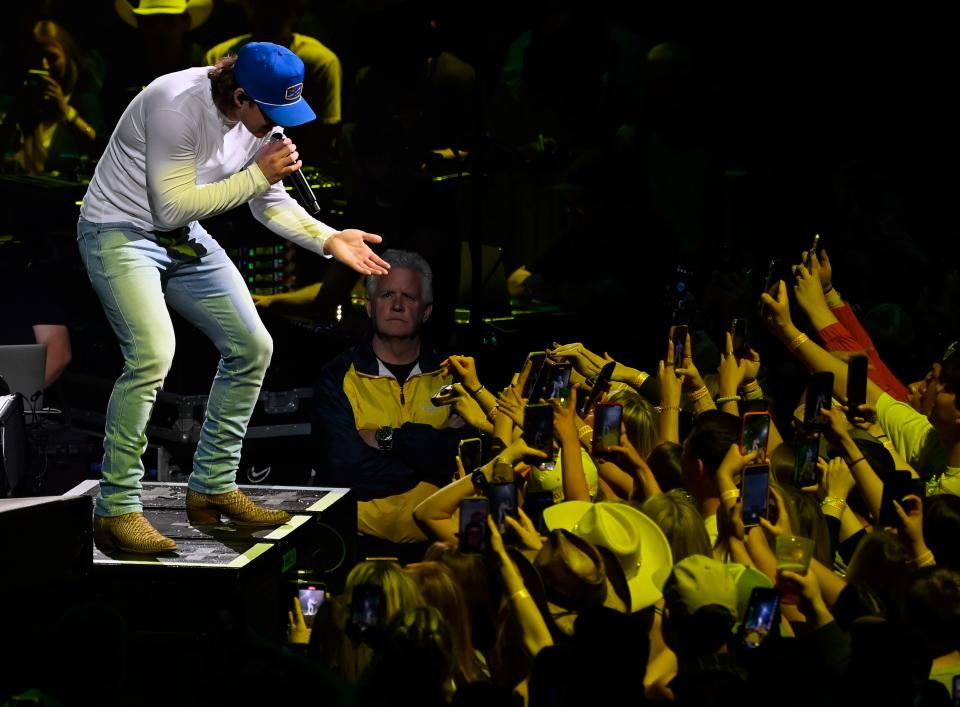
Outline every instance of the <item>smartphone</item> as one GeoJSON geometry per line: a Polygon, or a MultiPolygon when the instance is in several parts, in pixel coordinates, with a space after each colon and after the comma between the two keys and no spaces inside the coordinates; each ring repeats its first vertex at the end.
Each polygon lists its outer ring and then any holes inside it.
{"type": "Polygon", "coordinates": [[[439,407],[449,404],[455,396],[454,386],[451,384],[449,385],[444,385],[431,396],[430,400],[433,405],[439,407]]]}
{"type": "Polygon", "coordinates": [[[325,601],[326,595],[325,589],[317,585],[307,585],[307,586],[299,588],[298,593],[299,601],[304,619],[307,626],[312,626],[313,620],[323,602],[325,601]]]}
{"type": "Polygon", "coordinates": [[[612,361],[604,365],[599,372],[589,393],[583,400],[578,409],[578,413],[581,418],[586,418],[593,409],[599,402],[610,382],[616,363],[612,361]]]}
{"type": "Polygon", "coordinates": [[[361,638],[381,625],[385,612],[385,602],[383,590],[379,585],[359,584],[354,587],[351,598],[349,627],[353,634],[361,638]]]}
{"type": "Polygon", "coordinates": [[[50,76],[50,72],[48,70],[38,69],[28,69],[24,84],[33,87],[42,87],[47,85],[45,78],[50,76]]]}
{"type": "Polygon", "coordinates": [[[846,398],[848,407],[847,416],[850,420],[858,414],[858,406],[866,403],[868,368],[868,357],[864,355],[856,355],[850,357],[848,364],[846,398]]]}
{"type": "Polygon", "coordinates": [[[832,405],[832,396],[834,380],[833,372],[815,372],[809,377],[805,401],[804,418],[804,427],[809,430],[822,430],[829,426],[828,418],[819,411],[822,409],[830,409],[832,405]]]}
{"type": "Polygon", "coordinates": [[[796,455],[791,480],[793,484],[799,487],[812,486],[818,482],[817,463],[819,458],[820,438],[820,432],[804,433],[797,436],[795,445],[796,455]]]}
{"type": "Polygon", "coordinates": [[[462,463],[464,470],[469,474],[482,465],[482,443],[480,438],[468,438],[460,441],[458,447],[458,455],[462,463]]]}
{"type": "Polygon", "coordinates": [[[753,588],[746,610],[741,632],[741,644],[745,647],[751,649],[759,647],[778,624],[778,615],[780,594],[778,588],[758,587],[753,588]]]}
{"type": "Polygon", "coordinates": [[[769,465],[763,464],[746,466],[742,473],[740,493],[740,498],[742,502],[742,516],[745,527],[752,527],[758,525],[761,518],[768,518],[769,469],[769,465]]]}
{"type": "Polygon", "coordinates": [[[882,476],[883,486],[878,524],[881,527],[901,527],[901,521],[893,504],[894,499],[903,505],[902,498],[908,495],[916,495],[922,500],[925,495],[925,486],[922,479],[912,477],[909,471],[897,470],[887,472],[882,476]]]}
{"type": "Polygon", "coordinates": [[[812,262],[813,258],[818,251],[819,247],[820,235],[815,233],[810,248],[808,251],[805,265],[808,271],[812,269],[812,262]]]}
{"type": "Polygon", "coordinates": [[[771,418],[769,412],[750,412],[743,416],[740,439],[740,453],[745,455],[757,451],[756,463],[764,463],[767,458],[768,441],[771,418]]]}
{"type": "Polygon", "coordinates": [[[464,553],[483,553],[486,547],[488,533],[487,524],[487,518],[489,514],[490,503],[487,497],[468,497],[461,500],[459,508],[459,550],[464,553]]]}
{"type": "Polygon", "coordinates": [[[487,491],[490,504],[490,513],[494,520],[501,535],[505,535],[510,529],[505,519],[508,515],[518,520],[517,485],[511,482],[491,483],[487,485],[487,491]]]}
{"type": "Polygon", "coordinates": [[[597,406],[594,421],[594,427],[592,453],[596,456],[602,457],[610,455],[610,447],[619,445],[621,427],[622,411],[622,405],[618,403],[602,403],[597,406]]]}
{"type": "Polygon", "coordinates": [[[554,440],[553,423],[553,407],[548,403],[534,403],[525,405],[523,423],[523,440],[532,448],[542,451],[552,457],[554,440]]]}
{"type": "Polygon", "coordinates": [[[791,273],[789,264],[785,261],[780,259],[771,259],[768,264],[768,268],[764,286],[764,291],[773,296],[775,296],[779,281],[789,282],[789,277],[791,273]]]}
{"type": "Polygon", "coordinates": [[[688,332],[688,327],[685,325],[674,326],[673,336],[674,352],[674,368],[681,368],[683,364],[683,360],[685,352],[686,339],[688,332]]]}
{"type": "Polygon", "coordinates": [[[730,329],[733,343],[733,352],[736,358],[740,359],[744,357],[747,351],[747,325],[748,320],[745,318],[733,318],[730,329]]]}
{"type": "Polygon", "coordinates": [[[549,360],[544,368],[545,383],[543,387],[542,398],[546,400],[562,397],[562,391],[566,388],[569,396],[570,380],[572,367],[571,363],[564,361],[554,362],[549,360]]]}
{"type": "MultiPolygon", "coordinates": [[[[536,385],[546,358],[546,351],[535,351],[528,353],[526,361],[531,361],[531,367],[522,392],[522,397],[528,400],[536,385]]],[[[525,361],[524,367],[527,365],[525,361]]]]}

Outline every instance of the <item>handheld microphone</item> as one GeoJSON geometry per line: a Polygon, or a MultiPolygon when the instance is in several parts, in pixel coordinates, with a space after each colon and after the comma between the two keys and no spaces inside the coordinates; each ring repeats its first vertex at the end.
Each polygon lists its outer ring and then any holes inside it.
{"type": "MultiPolygon", "coordinates": [[[[288,175],[297,193],[302,206],[313,216],[319,213],[320,207],[306,178],[300,169],[288,175]]],[[[285,136],[279,132],[271,134],[271,139],[275,141],[281,139],[285,136]]]]}

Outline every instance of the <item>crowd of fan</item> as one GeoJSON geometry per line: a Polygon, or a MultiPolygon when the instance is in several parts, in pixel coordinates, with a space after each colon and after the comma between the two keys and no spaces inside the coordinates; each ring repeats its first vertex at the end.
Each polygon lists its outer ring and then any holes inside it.
{"type": "Polygon", "coordinates": [[[479,430],[484,457],[476,469],[459,468],[455,479],[418,504],[413,517],[432,542],[421,563],[367,560],[352,568],[344,593],[328,598],[308,628],[297,601],[290,613],[290,638],[329,678],[365,703],[496,704],[564,705],[598,698],[626,703],[757,704],[775,699],[780,704],[951,704],[954,676],[960,674],[960,558],[958,552],[960,469],[960,359],[950,347],[922,381],[899,382],[835,287],[829,257],[823,251],[788,269],[760,298],[756,319],[766,326],[743,342],[726,333],[715,372],[701,373],[692,341],[704,332],[672,326],[654,376],[576,343],[547,348],[541,376],[533,354],[498,395],[482,382],[474,358],[450,355],[443,365],[458,380],[449,403],[479,430]],[[819,426],[805,410],[806,397],[775,401],[764,391],[791,389],[772,380],[787,368],[764,363],[790,357],[813,374],[833,374],[832,402],[819,409],[819,426]],[[869,378],[862,401],[848,400],[848,360],[867,355],[869,378]],[[743,447],[744,413],[772,412],[767,439],[743,447]],[[768,467],[769,494],[758,510],[743,494],[744,477],[768,467]],[[800,480],[796,449],[813,434],[820,434],[814,478],[800,480]],[[801,566],[785,567],[783,548],[792,542],[812,546],[801,566]],[[534,430],[536,405],[550,404],[552,436],[534,430]],[[600,420],[613,407],[623,414],[618,440],[600,420]],[[517,508],[501,502],[504,486],[516,488],[517,508]],[[569,363],[570,378],[550,390],[549,377],[562,372],[569,363]]]}

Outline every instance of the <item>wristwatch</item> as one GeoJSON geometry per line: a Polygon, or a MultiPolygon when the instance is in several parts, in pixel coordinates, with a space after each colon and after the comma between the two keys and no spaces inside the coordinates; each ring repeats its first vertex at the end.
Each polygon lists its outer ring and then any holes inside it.
{"type": "Polygon", "coordinates": [[[395,428],[388,426],[380,426],[375,433],[375,439],[381,451],[387,452],[392,450],[395,428]]]}

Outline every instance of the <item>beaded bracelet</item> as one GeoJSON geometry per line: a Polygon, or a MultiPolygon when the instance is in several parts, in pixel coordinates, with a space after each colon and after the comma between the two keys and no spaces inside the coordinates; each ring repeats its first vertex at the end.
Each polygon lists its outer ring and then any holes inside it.
{"type": "Polygon", "coordinates": [[[582,425],[578,430],[578,437],[582,439],[582,438],[588,434],[592,434],[592,428],[587,425],[582,425]]]}
{"type": "Polygon", "coordinates": [[[681,407],[677,405],[668,405],[666,406],[658,406],[655,408],[658,413],[661,413],[666,411],[673,410],[679,412],[681,407]]]}
{"type": "Polygon", "coordinates": [[[741,396],[737,395],[732,396],[722,396],[715,399],[715,403],[719,405],[727,403],[736,401],[737,402],[741,401],[741,396]]]}

